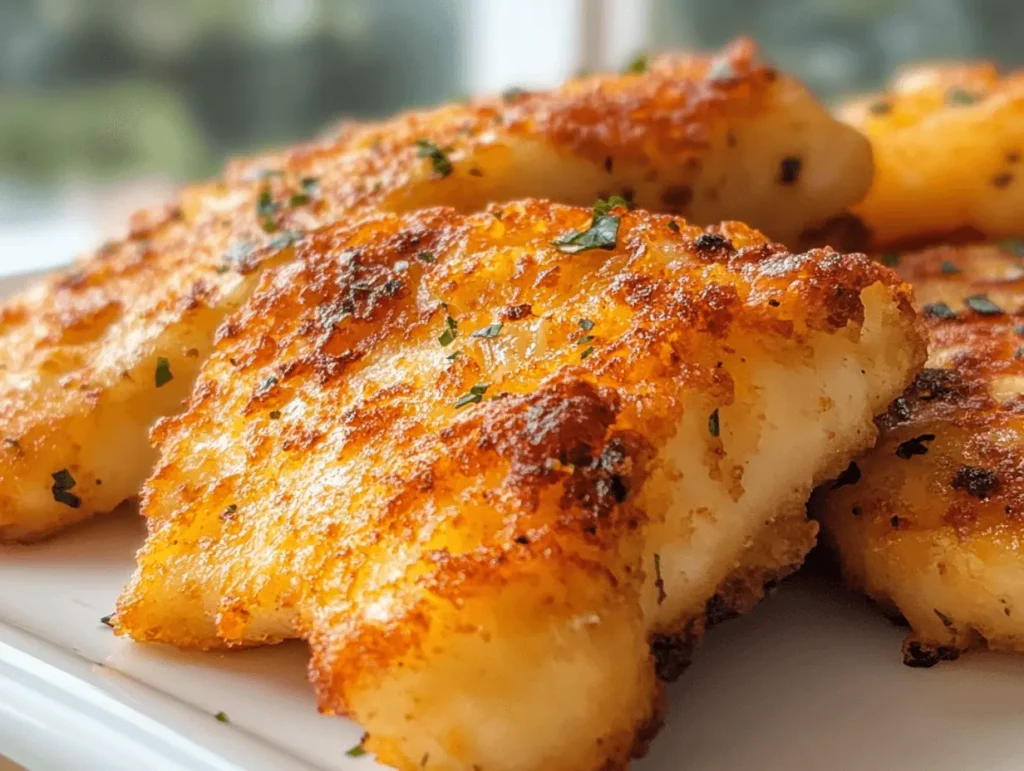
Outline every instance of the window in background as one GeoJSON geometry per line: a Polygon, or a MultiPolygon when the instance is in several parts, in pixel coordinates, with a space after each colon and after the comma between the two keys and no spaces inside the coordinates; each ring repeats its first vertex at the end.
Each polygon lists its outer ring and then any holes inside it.
{"type": "Polygon", "coordinates": [[[658,48],[714,48],[743,33],[755,37],[769,59],[802,78],[823,98],[835,100],[850,92],[873,89],[884,83],[901,64],[924,59],[963,58],[993,59],[1006,68],[1024,64],[1019,31],[1024,25],[1024,4],[1018,0],[754,0],[652,0],[652,44],[658,48]]]}
{"type": "Polygon", "coordinates": [[[30,255],[40,267],[62,260],[121,224],[129,211],[166,198],[179,181],[216,172],[226,156],[311,136],[341,116],[381,116],[405,107],[445,101],[463,91],[463,14],[456,0],[48,0],[4,0],[0,5],[0,270],[30,255]]]}

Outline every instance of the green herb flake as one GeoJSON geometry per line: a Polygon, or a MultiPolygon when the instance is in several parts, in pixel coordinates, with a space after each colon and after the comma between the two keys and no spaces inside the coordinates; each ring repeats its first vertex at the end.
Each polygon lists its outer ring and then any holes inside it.
{"type": "Polygon", "coordinates": [[[633,57],[626,66],[625,73],[633,73],[638,74],[646,72],[649,66],[648,57],[645,52],[640,52],[633,57]]]}
{"type": "Polygon", "coordinates": [[[229,723],[229,719],[227,715],[224,711],[219,711],[214,716],[217,721],[224,723],[229,723]]]}
{"type": "Polygon", "coordinates": [[[458,398],[455,403],[455,407],[458,409],[470,404],[481,402],[485,393],[489,389],[489,384],[478,384],[471,387],[469,393],[458,398]]]}
{"type": "Polygon", "coordinates": [[[436,256],[432,252],[424,251],[417,254],[417,259],[425,263],[431,264],[436,262],[436,256]]]}
{"type": "Polygon", "coordinates": [[[630,200],[622,196],[616,195],[611,195],[607,200],[599,199],[593,204],[593,213],[595,218],[598,217],[608,215],[613,208],[620,206],[624,207],[628,210],[635,208],[635,204],[630,200]]]}
{"type": "Polygon", "coordinates": [[[888,267],[895,267],[899,265],[900,261],[900,254],[893,252],[884,253],[880,258],[882,263],[882,264],[888,267]]]}
{"type": "Polygon", "coordinates": [[[309,203],[311,199],[309,195],[305,193],[300,193],[298,194],[294,194],[290,196],[288,203],[290,207],[297,207],[305,205],[309,203]]]}
{"type": "Polygon", "coordinates": [[[471,337],[477,338],[490,339],[496,338],[501,332],[503,325],[502,323],[495,323],[471,333],[471,337]]]}
{"type": "Polygon", "coordinates": [[[457,350],[451,354],[445,357],[448,361],[453,361],[462,355],[462,351],[457,350]]]}
{"type": "Polygon", "coordinates": [[[319,181],[317,177],[303,177],[300,182],[300,186],[305,193],[310,196],[316,196],[319,192],[319,181]]]}
{"type": "Polygon", "coordinates": [[[674,232],[679,233],[681,229],[677,221],[673,219],[669,221],[668,228],[674,232]]]}
{"type": "Polygon", "coordinates": [[[511,87],[504,90],[501,94],[501,98],[504,102],[509,103],[518,101],[519,98],[527,94],[528,92],[522,88],[518,87],[511,87]]]}
{"type": "Polygon", "coordinates": [[[1024,358],[1024,347],[1018,347],[1015,351],[1014,358],[1018,360],[1024,358]]]}
{"type": "Polygon", "coordinates": [[[260,224],[263,231],[269,234],[275,232],[278,226],[274,218],[269,216],[261,219],[260,224]]]}
{"type": "Polygon", "coordinates": [[[608,215],[599,216],[595,215],[592,220],[590,227],[585,230],[567,233],[553,241],[552,245],[565,253],[574,254],[593,249],[613,250],[617,243],[617,236],[621,217],[608,215]]]}
{"type": "Polygon", "coordinates": [[[449,315],[447,315],[445,321],[446,328],[438,338],[439,343],[443,346],[447,346],[457,338],[457,322],[449,315]]]}
{"type": "Polygon", "coordinates": [[[960,87],[953,87],[946,94],[945,100],[948,105],[955,106],[964,106],[971,105],[977,102],[981,99],[980,95],[960,87]]]}
{"type": "Polygon", "coordinates": [[[170,369],[169,360],[164,357],[158,357],[155,373],[155,385],[158,389],[174,379],[170,369]]]}
{"type": "Polygon", "coordinates": [[[280,250],[292,245],[302,239],[303,235],[300,231],[286,230],[281,233],[269,241],[267,245],[270,249],[280,250]]]}
{"type": "Polygon", "coordinates": [[[578,322],[578,326],[584,331],[589,332],[593,329],[595,325],[593,321],[587,318],[583,318],[578,322]]]}
{"type": "Polygon", "coordinates": [[[952,619],[948,616],[937,609],[933,609],[933,611],[940,620],[945,627],[952,627],[954,623],[952,619]]]}
{"type": "Polygon", "coordinates": [[[594,341],[595,337],[592,335],[585,335],[578,340],[576,344],[585,344],[594,341]]]}
{"type": "Polygon", "coordinates": [[[922,310],[924,315],[931,318],[948,319],[953,319],[957,318],[956,312],[947,304],[943,302],[939,302],[925,305],[922,310]]]}
{"type": "Polygon", "coordinates": [[[668,597],[664,589],[664,583],[661,571],[661,559],[659,553],[655,553],[653,557],[655,573],[655,584],[658,594],[657,601],[659,605],[668,597]]]}
{"type": "Polygon", "coordinates": [[[273,201],[271,192],[268,188],[264,188],[260,193],[257,200],[257,206],[256,211],[258,217],[269,217],[274,214],[276,207],[273,201]]]}
{"type": "Polygon", "coordinates": [[[949,260],[942,261],[940,269],[943,274],[948,275],[953,275],[961,273],[961,269],[956,264],[949,260]]]}
{"type": "Polygon", "coordinates": [[[872,103],[868,108],[870,113],[877,116],[889,114],[892,109],[892,105],[888,102],[884,100],[879,100],[872,103]]]}
{"type": "Polygon", "coordinates": [[[100,619],[100,623],[110,628],[113,628],[113,624],[112,620],[113,618],[113,614],[109,614],[101,617],[100,619]]]}
{"type": "Polygon", "coordinates": [[[345,754],[349,757],[356,758],[362,757],[367,754],[360,744],[358,744],[348,749],[345,754]]]}
{"type": "Polygon", "coordinates": [[[979,314],[989,316],[1001,315],[1005,312],[994,303],[984,293],[967,297],[963,300],[967,306],[979,314]]]}
{"type": "Polygon", "coordinates": [[[423,139],[417,139],[416,142],[418,149],[417,153],[418,157],[430,159],[433,166],[434,172],[443,178],[449,176],[453,171],[453,167],[445,151],[429,140],[423,139]]]}
{"type": "Polygon", "coordinates": [[[716,408],[710,415],[708,419],[708,431],[711,436],[717,438],[720,434],[720,421],[718,408],[716,408]]]}
{"type": "Polygon", "coordinates": [[[1009,239],[999,243],[1000,248],[1013,254],[1019,257],[1024,255],[1024,240],[1020,239],[1009,239]]]}
{"type": "Polygon", "coordinates": [[[1018,335],[1024,336],[1024,324],[1018,324],[1013,327],[1013,332],[1018,335]]]}
{"type": "Polygon", "coordinates": [[[225,508],[221,514],[221,518],[230,518],[237,512],[238,508],[237,504],[232,503],[225,508]]]}
{"type": "Polygon", "coordinates": [[[589,346],[581,352],[580,356],[580,360],[584,360],[588,358],[594,351],[594,346],[589,346]]]}

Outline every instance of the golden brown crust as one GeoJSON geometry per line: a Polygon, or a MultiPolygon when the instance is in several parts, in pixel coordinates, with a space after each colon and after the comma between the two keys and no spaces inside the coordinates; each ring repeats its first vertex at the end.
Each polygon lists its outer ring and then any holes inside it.
{"type": "Polygon", "coordinates": [[[154,459],[145,436],[154,419],[177,410],[209,349],[216,324],[252,291],[262,265],[290,260],[294,244],[319,227],[356,218],[373,209],[401,212],[443,204],[474,212],[490,202],[535,195],[589,206],[595,198],[621,193],[652,209],[684,212],[702,222],[734,217],[762,225],[782,239],[831,216],[862,195],[871,176],[868,144],[855,132],[832,119],[800,84],[757,62],[750,42],[740,41],[716,57],[666,57],[655,60],[647,73],[588,77],[555,90],[410,113],[373,126],[349,125],[326,139],[231,164],[222,178],[186,188],[172,207],[134,216],[129,237],[106,245],[63,276],[4,305],[0,313],[0,434],[21,445],[21,454],[0,454],[0,541],[33,538],[112,507],[134,494],[154,459]],[[74,479],[75,508],[53,499],[51,474],[66,470],[74,479]],[[153,379],[163,358],[174,378],[156,390],[153,379]],[[780,181],[780,165],[798,159],[798,176],[780,181]]]}
{"type": "Polygon", "coordinates": [[[908,663],[928,666],[962,648],[985,643],[1000,649],[1023,650],[1016,614],[1024,612],[1024,596],[1020,592],[1021,544],[1024,538],[1024,406],[1019,393],[1024,380],[1024,268],[1019,241],[996,246],[939,247],[898,257],[897,271],[913,285],[932,341],[928,367],[879,420],[880,441],[835,487],[819,491],[816,502],[827,534],[837,547],[847,578],[883,605],[898,609],[914,628],[905,648],[908,663]]]}
{"type": "MultiPolygon", "coordinates": [[[[747,528],[737,511],[680,503],[679,522],[666,522],[683,473],[690,491],[706,485],[725,501],[749,500],[742,477],[760,443],[728,409],[744,389],[758,391],[752,363],[735,349],[753,338],[780,370],[811,366],[819,340],[833,337],[851,345],[867,326],[864,295],[879,291],[902,331],[899,345],[915,346],[909,292],[888,269],[864,258],[822,250],[796,256],[735,222],[704,230],[663,215],[613,208],[614,236],[605,247],[573,252],[561,239],[596,225],[593,211],[523,200],[468,217],[440,208],[399,216],[380,214],[323,230],[300,244],[295,261],[267,272],[248,303],[224,323],[184,414],[163,420],[153,433],[162,457],[141,498],[150,536],[139,554],[140,569],[118,603],[115,628],[135,638],[201,648],[261,643],[297,635],[311,643],[311,675],[322,711],[350,714],[371,728],[367,746],[386,762],[412,768],[410,749],[433,741],[416,684],[456,662],[463,681],[478,661],[475,645],[513,645],[515,660],[488,653],[479,682],[512,677],[520,688],[531,679],[516,669],[537,639],[545,666],[570,657],[568,638],[616,660],[584,670],[629,683],[592,691],[628,707],[622,720],[604,717],[589,728],[603,739],[597,757],[615,766],[643,743],[637,727],[652,724],[657,690],[648,638],[681,628],[692,640],[728,606],[744,610],[759,598],[765,581],[793,569],[814,540],[798,499],[780,518],[754,507],[747,528]],[[704,528],[709,515],[740,532],[710,578],[712,591],[686,599],[682,563],[659,559],[651,527],[704,528]],[[698,459],[676,471],[667,449],[690,417],[684,402],[699,409],[698,430],[681,444],[698,459]],[[419,728],[387,725],[405,698],[419,728]],[[669,618],[662,604],[668,595],[682,610],[669,618]],[[608,634],[629,637],[599,644],[608,634]]],[[[444,725],[444,757],[472,757],[476,731],[444,725]]],[[[463,682],[452,701],[459,704],[474,687],[463,682]]],[[[522,699],[506,695],[501,710],[522,707],[522,699]]],[[[690,538],[675,534],[673,543],[685,551],[690,538]]],[[[785,494],[802,495],[800,479],[785,494]]],[[[894,393],[910,377],[901,370],[894,393]]]]}
{"type": "Polygon", "coordinates": [[[855,98],[842,108],[841,115],[870,138],[875,156],[875,177],[867,197],[852,210],[872,234],[875,248],[916,248],[941,242],[958,243],[1016,236],[1020,229],[1018,216],[1024,204],[1024,74],[1016,71],[1002,76],[991,63],[958,63],[921,64],[899,73],[886,92],[855,98]]]}

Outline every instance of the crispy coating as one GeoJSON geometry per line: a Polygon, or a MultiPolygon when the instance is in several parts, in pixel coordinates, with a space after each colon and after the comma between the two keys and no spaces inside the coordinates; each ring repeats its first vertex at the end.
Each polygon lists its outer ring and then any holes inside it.
{"type": "Polygon", "coordinates": [[[875,247],[1003,238],[1020,233],[1020,213],[1024,207],[1024,76],[1019,71],[1001,77],[992,64],[922,64],[898,74],[887,92],[854,99],[841,110],[842,117],[870,137],[875,157],[875,177],[867,197],[853,209],[871,234],[875,247]]]}
{"type": "Polygon", "coordinates": [[[253,290],[261,265],[291,259],[291,246],[306,233],[369,208],[401,212],[444,203],[464,211],[526,195],[589,205],[596,198],[620,193],[654,209],[685,213],[703,223],[733,216],[761,224],[782,238],[825,219],[862,196],[870,179],[869,147],[857,133],[831,118],[800,84],[755,61],[751,44],[741,41],[716,57],[665,57],[643,74],[588,77],[547,93],[522,94],[404,115],[375,126],[348,125],[330,137],[283,152],[232,163],[221,180],[187,188],[169,210],[137,215],[130,237],[107,245],[66,273],[0,307],[0,438],[18,447],[0,454],[0,541],[32,539],[114,506],[136,493],[155,459],[146,435],[156,418],[176,411],[210,349],[215,326],[253,290]],[[70,498],[53,491],[54,473],[74,479],[70,498]],[[174,377],[157,389],[158,368],[174,377]],[[784,163],[789,163],[785,184],[778,179],[784,163]]]}
{"type": "Polygon", "coordinates": [[[116,630],[139,640],[202,648],[254,645],[299,636],[312,645],[311,675],[322,711],[351,715],[370,731],[365,747],[396,768],[487,768],[593,769],[618,767],[643,746],[657,723],[658,677],[672,678],[705,626],[755,603],[764,585],[796,569],[815,537],[804,507],[813,483],[835,473],[876,438],[872,419],[912,378],[925,355],[906,289],[890,271],[861,256],[822,251],[794,256],[739,223],[704,231],[666,216],[616,208],[602,219],[583,209],[525,200],[469,217],[437,208],[325,229],[299,246],[297,260],[266,273],[252,299],[226,321],[183,414],[163,420],[153,432],[162,456],[141,497],[150,532],[135,576],[117,604],[116,630]],[[576,251],[560,238],[600,229],[603,247],[576,251]]]}
{"type": "Polygon", "coordinates": [[[897,270],[914,286],[932,340],[928,366],[879,421],[881,436],[878,446],[856,461],[857,472],[846,473],[844,484],[823,487],[814,501],[828,538],[837,550],[847,580],[886,607],[902,613],[912,627],[904,648],[907,664],[926,666],[977,644],[999,650],[1024,651],[1024,401],[1024,265],[1019,241],[1002,245],[945,246],[901,256],[897,270]]]}

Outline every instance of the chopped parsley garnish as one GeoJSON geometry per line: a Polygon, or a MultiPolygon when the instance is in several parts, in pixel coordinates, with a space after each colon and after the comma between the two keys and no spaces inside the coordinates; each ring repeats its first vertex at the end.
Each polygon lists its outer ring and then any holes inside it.
{"type": "Polygon", "coordinates": [[[502,323],[494,323],[471,333],[471,337],[477,338],[492,339],[497,337],[501,332],[503,325],[502,323]]]}
{"type": "Polygon", "coordinates": [[[594,346],[589,346],[581,352],[580,356],[580,360],[584,360],[590,356],[594,351],[594,346]]]}
{"type": "Polygon", "coordinates": [[[1011,239],[1009,240],[1005,240],[999,243],[1000,248],[1010,252],[1017,256],[1024,256],[1024,240],[1020,239],[1011,239]]]}
{"type": "Polygon", "coordinates": [[[894,267],[899,265],[900,261],[900,254],[893,252],[883,253],[881,257],[882,264],[889,267],[894,267]]]}
{"type": "Polygon", "coordinates": [[[607,200],[599,199],[593,204],[593,211],[595,216],[605,216],[614,208],[621,205],[631,211],[636,205],[630,200],[618,195],[611,195],[607,200]]]}
{"type": "Polygon", "coordinates": [[[268,188],[264,188],[260,193],[257,202],[256,212],[261,221],[261,226],[265,231],[270,232],[276,229],[276,224],[273,219],[276,207],[273,201],[271,192],[268,188]]]}
{"type": "Polygon", "coordinates": [[[519,87],[511,87],[506,89],[501,93],[501,97],[504,102],[514,102],[527,93],[527,91],[519,87]]]}
{"type": "Polygon", "coordinates": [[[646,53],[640,52],[633,57],[626,66],[625,73],[643,73],[647,71],[648,67],[648,57],[646,53]]]}
{"type": "Polygon", "coordinates": [[[446,328],[438,338],[439,343],[443,346],[447,346],[457,338],[457,322],[448,314],[445,319],[446,328]]]}
{"type": "Polygon", "coordinates": [[[948,616],[937,609],[933,609],[933,611],[940,620],[945,627],[949,627],[953,626],[953,620],[948,616]]]}
{"type": "Polygon", "coordinates": [[[989,299],[987,295],[981,294],[967,297],[964,301],[967,306],[976,312],[982,315],[999,315],[1003,314],[1003,310],[989,299]]]}
{"type": "Polygon", "coordinates": [[[925,305],[922,310],[925,315],[932,318],[953,319],[957,317],[956,312],[945,303],[940,302],[925,305]]]}
{"type": "Polygon", "coordinates": [[[429,158],[433,165],[434,172],[442,177],[446,177],[452,173],[453,167],[445,151],[429,140],[423,139],[417,139],[416,142],[418,149],[417,156],[423,158],[429,158]]]}
{"type": "Polygon", "coordinates": [[[956,264],[949,260],[942,261],[940,269],[943,274],[950,275],[961,273],[961,269],[956,264]]]}
{"type": "Polygon", "coordinates": [[[1016,359],[1020,359],[1024,358],[1024,347],[1019,347],[1015,350],[1014,357],[1016,359]]]}
{"type": "Polygon", "coordinates": [[[301,179],[300,184],[304,192],[309,196],[313,196],[319,193],[319,180],[315,177],[305,177],[301,179]]]}
{"type": "Polygon", "coordinates": [[[229,719],[224,711],[220,711],[215,714],[215,719],[223,723],[228,723],[229,719]]]}
{"type": "Polygon", "coordinates": [[[595,325],[593,321],[589,319],[585,318],[578,321],[578,325],[584,332],[589,332],[593,329],[595,325]]]}
{"type": "Polygon", "coordinates": [[[1013,327],[1013,331],[1015,334],[1024,336],[1024,324],[1018,324],[1013,327]]]}
{"type": "Polygon", "coordinates": [[[924,443],[933,441],[936,437],[936,434],[927,433],[914,437],[903,442],[898,446],[895,452],[896,456],[902,459],[908,460],[914,456],[927,454],[928,450],[924,443]]]}
{"type": "Polygon", "coordinates": [[[736,77],[736,72],[730,60],[726,58],[716,58],[710,65],[706,74],[706,79],[710,81],[719,81],[732,79],[736,77]]]}
{"type": "Polygon", "coordinates": [[[305,193],[299,193],[291,195],[288,202],[290,207],[296,207],[305,205],[309,203],[311,199],[309,195],[305,193]]]}
{"type": "Polygon", "coordinates": [[[573,254],[592,249],[614,249],[617,242],[617,235],[620,223],[620,217],[606,213],[615,205],[624,205],[626,201],[618,196],[614,196],[607,201],[598,200],[594,206],[594,213],[590,226],[585,230],[568,233],[554,240],[551,244],[563,252],[573,254]],[[620,204],[611,204],[616,199],[623,202],[620,204]]]}
{"type": "Polygon", "coordinates": [[[585,344],[593,341],[596,338],[592,335],[585,335],[578,340],[576,344],[585,344]]]}
{"type": "Polygon", "coordinates": [[[451,354],[446,357],[446,359],[450,361],[454,361],[457,358],[463,353],[459,350],[455,351],[451,354]]]}
{"type": "Polygon", "coordinates": [[[236,513],[238,508],[237,504],[233,503],[228,505],[221,514],[222,518],[229,518],[236,513]]]}
{"type": "Polygon", "coordinates": [[[680,227],[677,221],[673,219],[669,221],[668,228],[674,232],[679,233],[680,231],[680,227]]]}
{"type": "Polygon", "coordinates": [[[100,623],[110,628],[113,628],[112,618],[113,620],[113,614],[109,614],[101,617],[100,619],[100,623]]]}
{"type": "Polygon", "coordinates": [[[76,495],[69,491],[76,486],[76,481],[68,469],[65,468],[51,474],[53,480],[53,484],[51,488],[53,497],[56,502],[62,503],[72,508],[79,508],[81,504],[81,499],[76,495]]]}
{"type": "Polygon", "coordinates": [[[427,251],[424,251],[417,254],[417,259],[425,263],[435,263],[436,259],[435,255],[431,252],[427,251]]]}
{"type": "Polygon", "coordinates": [[[482,401],[484,395],[489,388],[489,384],[477,384],[470,388],[469,393],[458,398],[455,403],[455,408],[460,408],[469,404],[478,403],[482,401]]]}
{"type": "Polygon", "coordinates": [[[366,753],[366,752],[359,743],[346,751],[346,755],[353,758],[363,757],[366,753]]]}
{"type": "Polygon", "coordinates": [[[155,386],[159,388],[174,379],[170,369],[169,359],[163,357],[158,357],[155,373],[155,386]]]}
{"type": "Polygon", "coordinates": [[[658,593],[658,597],[657,601],[659,605],[668,597],[664,589],[664,583],[661,571],[660,556],[659,552],[653,555],[655,574],[655,586],[658,593]]]}
{"type": "Polygon", "coordinates": [[[883,100],[879,100],[872,103],[868,108],[870,113],[874,115],[884,115],[892,111],[892,105],[888,102],[883,100]]]}
{"type": "Polygon", "coordinates": [[[291,230],[287,230],[271,239],[268,243],[268,247],[276,250],[283,249],[301,240],[304,235],[300,232],[291,230]]]}
{"type": "Polygon", "coordinates": [[[973,104],[980,100],[980,95],[972,92],[960,87],[953,87],[946,94],[945,100],[948,105],[955,106],[964,106],[973,104]]]}
{"type": "Polygon", "coordinates": [[[710,415],[708,419],[708,431],[712,437],[719,437],[720,433],[720,425],[719,410],[716,408],[710,415]]]}

